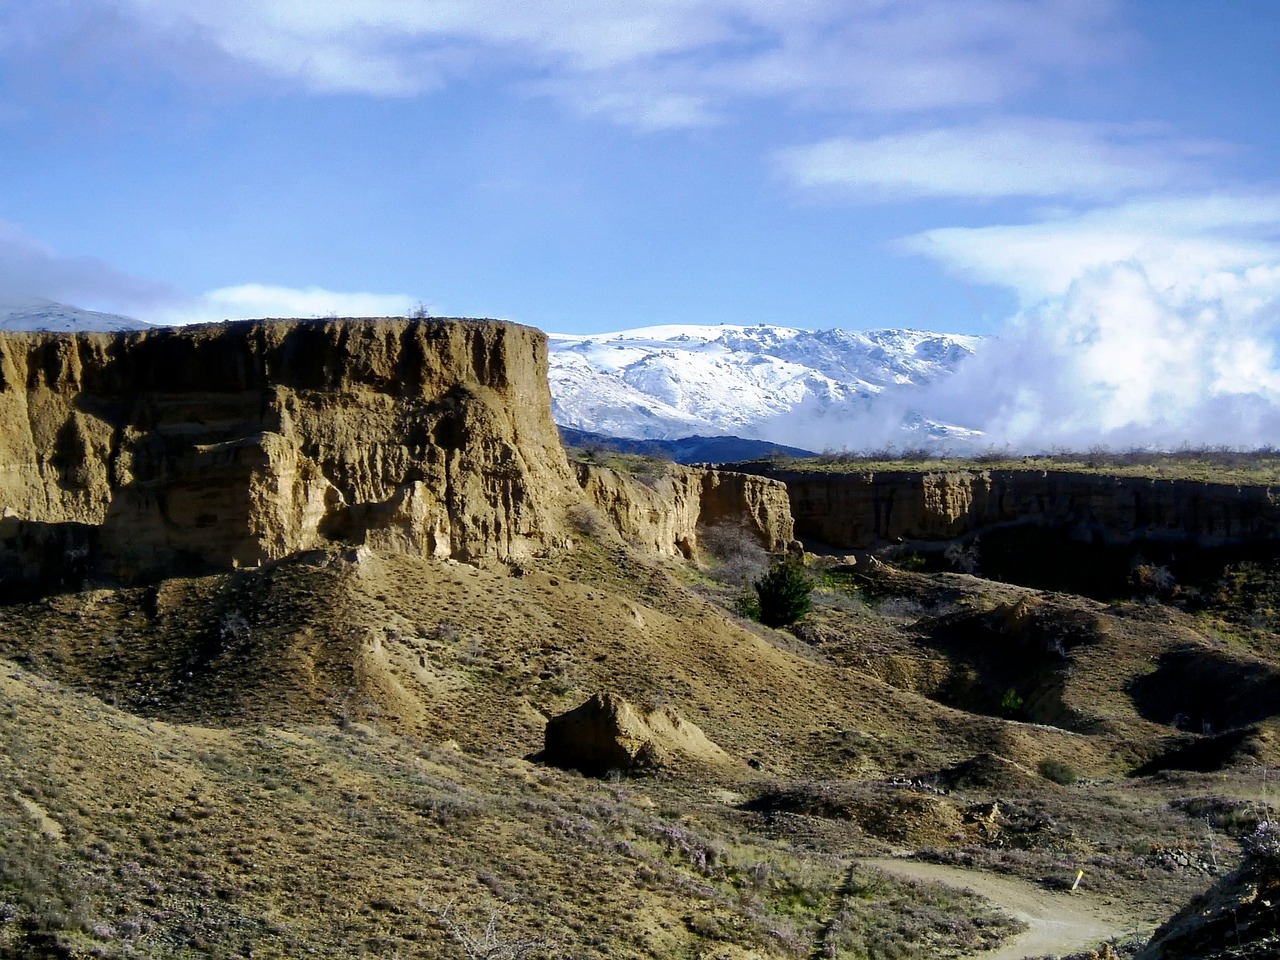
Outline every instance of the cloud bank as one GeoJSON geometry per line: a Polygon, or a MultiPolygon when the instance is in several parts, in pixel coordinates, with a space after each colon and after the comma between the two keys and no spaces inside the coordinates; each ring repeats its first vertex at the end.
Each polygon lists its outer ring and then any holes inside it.
{"type": "Polygon", "coordinates": [[[1020,450],[1083,449],[1096,445],[1171,448],[1187,445],[1253,447],[1280,442],[1280,265],[1279,261],[1238,272],[1216,274],[1184,289],[1159,284],[1138,264],[1120,264],[1097,268],[1076,279],[1064,294],[1025,312],[946,382],[922,399],[921,409],[984,432],[983,443],[1020,450]]]}
{"type": "Polygon", "coordinates": [[[901,250],[931,257],[966,279],[1009,287],[1023,302],[1017,314],[950,377],[919,391],[888,393],[868,406],[803,412],[796,423],[773,425],[774,438],[819,449],[923,446],[960,453],[997,447],[1022,452],[1107,446],[1174,449],[1186,445],[1250,448],[1280,444],[1280,195],[1223,193],[1204,197],[1144,200],[1021,224],[933,230],[900,241],[901,250]],[[977,432],[977,436],[932,437],[924,427],[931,421],[977,432]]]}
{"type": "Polygon", "coordinates": [[[242,319],[280,318],[405,316],[415,307],[416,301],[408,295],[334,291],[314,286],[302,289],[262,284],[244,284],[212,290],[192,300],[161,305],[144,318],[158,323],[177,324],[242,319]]]}
{"type": "Polygon", "coordinates": [[[16,303],[35,298],[44,298],[108,312],[120,310],[132,304],[155,303],[173,295],[164,285],[127,274],[96,258],[63,255],[30,237],[15,225],[0,220],[0,302],[16,303]]]}
{"type": "Polygon", "coordinates": [[[244,284],[215,289],[193,297],[183,295],[168,286],[125,273],[96,258],[64,255],[28,236],[15,225],[0,220],[0,305],[18,305],[38,298],[104,312],[122,314],[157,324],[179,324],[273,317],[378,316],[405,316],[419,305],[417,300],[409,295],[335,291],[316,286],[300,288],[263,284],[244,284]]]}

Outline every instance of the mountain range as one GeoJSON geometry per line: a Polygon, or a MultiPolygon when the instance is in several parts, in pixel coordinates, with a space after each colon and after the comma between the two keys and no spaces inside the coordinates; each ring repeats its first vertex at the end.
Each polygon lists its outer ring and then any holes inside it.
{"type": "Polygon", "coordinates": [[[836,329],[813,331],[769,325],[666,325],[590,335],[550,334],[550,378],[555,418],[561,426],[619,437],[668,440],[695,435],[727,435],[799,443],[794,430],[801,421],[848,420],[880,409],[899,423],[902,442],[953,441],[973,437],[972,431],[924,417],[911,408],[911,393],[950,374],[981,345],[978,337],[905,330],[856,331],[836,329]]]}
{"type": "MultiPolygon", "coordinates": [[[[590,434],[593,445],[615,438],[648,443],[654,452],[681,460],[712,460],[732,450],[741,456],[765,455],[772,444],[796,450],[880,445],[958,447],[979,434],[919,412],[912,403],[923,387],[947,377],[980,347],[983,338],[903,329],[860,331],[833,329],[812,331],[766,324],[751,325],[660,325],[591,335],[549,334],[549,374],[555,420],[564,430],[590,434]]],[[[149,324],[130,317],[84,309],[43,299],[0,302],[0,330],[111,331],[146,328],[149,324]]]]}

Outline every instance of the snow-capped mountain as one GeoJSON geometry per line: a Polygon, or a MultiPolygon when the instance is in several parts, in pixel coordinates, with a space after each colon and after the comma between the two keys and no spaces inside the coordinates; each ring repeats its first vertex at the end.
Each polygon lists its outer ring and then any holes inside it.
{"type": "Polygon", "coordinates": [[[83,332],[105,332],[144,329],[152,325],[130,317],[88,310],[39,298],[24,299],[0,302],[0,330],[26,331],[83,332]]]}
{"type": "Polygon", "coordinates": [[[904,330],[855,331],[834,329],[814,332],[775,326],[703,326],[666,325],[595,335],[550,335],[550,379],[556,420],[565,426],[623,437],[668,439],[696,434],[732,434],[786,441],[789,420],[809,421],[866,414],[880,407],[901,426],[902,442],[963,439],[972,432],[927,418],[909,408],[911,391],[949,375],[982,341],[977,337],[904,330]]]}

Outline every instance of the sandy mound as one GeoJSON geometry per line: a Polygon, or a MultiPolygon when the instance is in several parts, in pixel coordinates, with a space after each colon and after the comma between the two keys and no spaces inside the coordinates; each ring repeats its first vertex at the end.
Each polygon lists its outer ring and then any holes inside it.
{"type": "Polygon", "coordinates": [[[594,694],[582,705],[548,721],[545,736],[545,748],[540,758],[553,766],[578,770],[590,775],[601,775],[612,770],[629,771],[651,770],[666,766],[679,759],[718,765],[734,763],[733,759],[705,736],[701,729],[669,709],[641,710],[614,693],[594,694]]]}
{"type": "Polygon", "coordinates": [[[1045,788],[1044,779],[1034,771],[1013,760],[985,751],[941,772],[942,779],[953,789],[1012,790],[1036,790],[1045,788]]]}

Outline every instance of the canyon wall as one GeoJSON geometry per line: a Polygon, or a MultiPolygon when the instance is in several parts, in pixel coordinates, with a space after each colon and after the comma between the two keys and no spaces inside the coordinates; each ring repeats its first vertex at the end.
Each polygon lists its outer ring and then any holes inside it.
{"type": "Polygon", "coordinates": [[[607,523],[631,544],[666,555],[697,556],[699,528],[728,525],[737,527],[771,553],[788,549],[794,540],[794,528],[786,488],[778,481],[746,474],[669,464],[664,475],[649,484],[608,468],[583,463],[576,465],[579,481],[587,497],[607,523]]]}
{"type": "Polygon", "coordinates": [[[782,470],[767,464],[742,465],[742,469],[785,482],[798,537],[842,549],[869,549],[902,542],[951,540],[994,529],[1026,524],[1056,528],[1078,540],[1113,545],[1143,541],[1195,543],[1200,548],[1257,542],[1280,536],[1280,488],[1030,470],[810,472],[782,470]]]}
{"type": "Polygon", "coordinates": [[[678,468],[661,491],[628,480],[579,477],[567,459],[551,416],[545,335],[531,328],[495,321],[376,319],[254,321],[109,334],[0,333],[0,593],[13,594],[39,587],[76,586],[91,576],[129,583],[170,575],[253,566],[336,543],[432,557],[511,559],[567,548],[580,533],[571,518],[592,499],[622,536],[665,555],[687,553],[699,522],[743,522],[770,545],[791,538],[785,490],[774,481],[678,468]]]}
{"type": "Polygon", "coordinates": [[[536,330],[499,322],[379,320],[263,321],[115,334],[0,334],[0,562],[5,580],[30,581],[77,575],[82,568],[126,580],[174,571],[251,566],[336,540],[440,557],[517,556],[556,547],[563,539],[563,501],[580,495],[551,420],[544,336],[536,330]]]}

